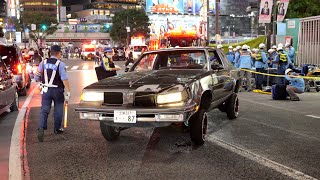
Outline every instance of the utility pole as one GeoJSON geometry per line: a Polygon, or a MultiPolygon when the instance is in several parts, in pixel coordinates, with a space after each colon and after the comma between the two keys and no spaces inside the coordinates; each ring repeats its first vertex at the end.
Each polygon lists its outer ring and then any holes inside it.
{"type": "Polygon", "coordinates": [[[276,44],[276,40],[277,28],[277,23],[276,25],[277,21],[277,0],[273,0],[273,44],[276,44]]]}
{"type": "Polygon", "coordinates": [[[215,34],[220,34],[219,29],[219,13],[220,15],[219,8],[220,0],[216,0],[215,11],[216,11],[215,18],[216,18],[215,21],[215,34]]]}

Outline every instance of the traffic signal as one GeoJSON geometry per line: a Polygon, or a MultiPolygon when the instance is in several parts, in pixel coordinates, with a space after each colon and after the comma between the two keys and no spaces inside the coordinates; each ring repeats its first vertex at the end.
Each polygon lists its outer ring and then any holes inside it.
{"type": "Polygon", "coordinates": [[[43,24],[41,26],[42,31],[43,30],[47,30],[47,25],[43,24]]]}
{"type": "Polygon", "coordinates": [[[109,24],[105,24],[105,28],[108,29],[110,28],[110,25],[109,24]]]}

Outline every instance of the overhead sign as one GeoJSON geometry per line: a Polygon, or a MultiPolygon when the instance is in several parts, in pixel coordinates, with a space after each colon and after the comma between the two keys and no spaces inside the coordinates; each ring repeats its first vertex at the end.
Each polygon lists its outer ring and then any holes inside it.
{"type": "Polygon", "coordinates": [[[78,20],[76,19],[69,19],[68,21],[70,25],[74,25],[78,24],[78,20]]]}
{"type": "Polygon", "coordinates": [[[60,21],[62,22],[66,22],[67,20],[66,10],[66,6],[60,6],[60,21]]]}
{"type": "Polygon", "coordinates": [[[147,12],[158,13],[183,13],[184,11],[184,4],[183,0],[147,0],[146,5],[146,10],[147,12]]]}
{"type": "Polygon", "coordinates": [[[278,22],[282,22],[283,21],[285,16],[287,12],[289,1],[290,0],[280,0],[280,3],[278,5],[277,16],[277,20],[278,22]]]}
{"type": "Polygon", "coordinates": [[[259,23],[269,23],[271,22],[272,10],[273,4],[273,0],[261,0],[259,15],[259,23]]]}

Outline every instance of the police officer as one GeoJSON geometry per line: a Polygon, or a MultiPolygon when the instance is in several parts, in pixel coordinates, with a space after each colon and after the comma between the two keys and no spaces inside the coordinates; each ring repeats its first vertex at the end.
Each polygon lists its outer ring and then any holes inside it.
{"type": "MultiPolygon", "coordinates": [[[[106,72],[105,75],[104,79],[105,78],[106,78],[114,76],[118,73],[115,72],[121,69],[116,67],[115,68],[115,63],[114,65],[112,57],[113,57],[113,50],[110,48],[106,48],[104,54],[103,59],[102,57],[101,65],[106,72]]],[[[98,79],[100,80],[99,77],[98,79]]]]}
{"type": "Polygon", "coordinates": [[[226,55],[229,60],[232,64],[234,64],[235,54],[235,52],[233,52],[233,47],[231,46],[228,47],[229,50],[227,54],[226,55]]]}
{"type": "Polygon", "coordinates": [[[47,128],[47,122],[48,116],[50,112],[52,100],[54,103],[54,133],[59,134],[63,133],[62,125],[63,113],[64,102],[69,100],[70,96],[70,90],[68,78],[67,76],[65,63],[60,60],[62,55],[61,47],[57,45],[53,45],[51,48],[51,57],[42,61],[39,66],[36,75],[35,80],[41,80],[42,106],[40,116],[40,121],[38,131],[38,138],[39,142],[43,142],[44,136],[44,132],[47,128]],[[64,95],[65,89],[66,91],[66,95],[64,95]]]}
{"type": "Polygon", "coordinates": [[[241,46],[237,46],[236,48],[237,50],[235,53],[234,66],[237,68],[239,68],[239,62],[240,54],[241,46]]]}
{"type": "MultiPolygon", "coordinates": [[[[277,51],[278,51],[276,56],[274,60],[271,62],[278,64],[277,71],[278,75],[283,75],[285,74],[285,70],[287,69],[288,60],[287,53],[286,55],[283,51],[283,48],[282,47],[278,47],[277,51]]],[[[280,84],[285,84],[285,79],[280,77],[279,79],[278,77],[277,83],[280,84]]]]}
{"type": "MultiPolygon", "coordinates": [[[[242,48],[242,52],[240,54],[239,63],[239,67],[240,69],[244,69],[251,70],[253,65],[251,53],[248,51],[248,47],[247,45],[243,45],[242,48]]],[[[245,77],[246,81],[246,89],[249,91],[251,91],[251,73],[247,71],[241,71],[241,77],[245,77]]]]}
{"type": "MultiPolygon", "coordinates": [[[[255,64],[256,72],[261,72],[262,74],[265,70],[266,67],[267,69],[268,60],[267,56],[264,50],[265,46],[265,44],[260,44],[259,46],[259,50],[256,54],[255,59],[255,64]]],[[[256,89],[258,89],[262,90],[263,79],[263,75],[260,74],[256,74],[256,89]]]]}
{"type": "Polygon", "coordinates": [[[292,62],[293,63],[295,63],[295,50],[291,44],[288,43],[287,42],[285,46],[288,50],[288,55],[292,62]]]}

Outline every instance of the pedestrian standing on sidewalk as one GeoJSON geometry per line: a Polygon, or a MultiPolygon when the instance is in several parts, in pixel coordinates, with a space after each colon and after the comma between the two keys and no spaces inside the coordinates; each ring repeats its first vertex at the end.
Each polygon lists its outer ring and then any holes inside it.
{"type": "Polygon", "coordinates": [[[40,121],[38,131],[38,138],[39,142],[43,142],[44,138],[44,130],[47,130],[47,122],[48,116],[50,112],[52,101],[54,102],[54,134],[60,134],[64,131],[62,127],[63,114],[64,102],[69,100],[70,96],[70,90],[69,83],[66,71],[66,67],[65,63],[61,61],[62,54],[61,47],[57,45],[53,45],[51,48],[51,57],[41,62],[38,68],[38,72],[36,74],[35,78],[37,81],[41,80],[40,88],[41,86],[42,101],[41,105],[40,121]],[[66,95],[64,95],[65,89],[66,91],[66,95]]]}
{"type": "Polygon", "coordinates": [[[304,93],[305,85],[304,79],[302,78],[297,78],[298,74],[292,71],[292,69],[287,69],[285,72],[285,77],[290,83],[291,84],[287,86],[286,89],[292,101],[298,101],[300,100],[298,96],[295,94],[297,93],[299,94],[304,93]]]}

